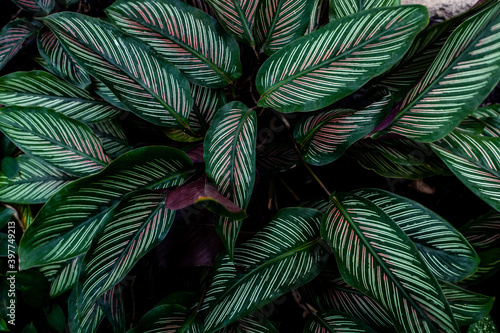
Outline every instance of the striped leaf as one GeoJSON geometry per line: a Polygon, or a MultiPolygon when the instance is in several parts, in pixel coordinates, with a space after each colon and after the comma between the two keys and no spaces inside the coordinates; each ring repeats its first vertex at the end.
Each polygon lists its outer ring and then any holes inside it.
{"type": "Polygon", "coordinates": [[[488,249],[479,251],[478,250],[478,254],[480,258],[480,264],[476,272],[471,276],[461,281],[461,283],[467,286],[480,285],[494,276],[500,271],[500,248],[498,247],[488,249]]]}
{"type": "Polygon", "coordinates": [[[10,22],[1,29],[0,34],[0,69],[2,69],[9,60],[14,57],[21,48],[29,39],[32,36],[36,33],[36,28],[32,25],[27,20],[23,19],[17,19],[10,22]]]}
{"type": "Polygon", "coordinates": [[[124,299],[123,298],[123,290],[122,285],[118,284],[103,294],[103,296],[98,300],[98,304],[105,316],[111,324],[114,332],[125,332],[126,330],[124,299]]]}
{"type": "Polygon", "coordinates": [[[191,84],[191,94],[194,101],[193,110],[191,111],[189,120],[191,128],[196,132],[203,130],[203,133],[207,131],[217,111],[226,104],[227,104],[225,95],[223,89],[212,89],[197,85],[191,84]]]}
{"type": "Polygon", "coordinates": [[[363,189],[355,192],[355,194],[369,200],[386,213],[411,240],[419,251],[426,264],[438,280],[449,282],[457,282],[474,273],[479,263],[479,258],[473,248],[461,234],[446,221],[435,213],[416,202],[386,191],[375,189],[363,189]]]}
{"type": "Polygon", "coordinates": [[[278,331],[268,319],[264,315],[259,312],[255,312],[255,313],[243,318],[238,321],[238,329],[243,333],[252,333],[256,332],[263,333],[278,333],[278,331]]]}
{"type": "Polygon", "coordinates": [[[322,236],[330,246],[335,254],[339,268],[345,281],[379,303],[391,318],[397,330],[407,332],[459,332],[452,313],[437,281],[409,237],[402,231],[396,223],[377,206],[364,198],[352,194],[342,193],[331,199],[329,208],[323,216],[321,231],[322,236]]]}
{"type": "Polygon", "coordinates": [[[256,10],[259,0],[205,0],[210,5],[219,21],[226,31],[238,40],[250,45],[255,50],[255,40],[253,34],[254,19],[256,10]]]}
{"type": "Polygon", "coordinates": [[[44,61],[42,65],[45,69],[49,71],[58,77],[66,81],[79,88],[84,89],[89,86],[91,82],[88,73],[83,70],[66,52],[52,31],[46,27],[43,27],[39,32],[37,38],[37,44],[40,55],[44,61]]]}
{"type": "Polygon", "coordinates": [[[55,263],[40,267],[39,269],[44,275],[48,280],[50,284],[50,297],[53,298],[58,296],[69,290],[74,286],[78,279],[80,273],[80,269],[81,263],[83,259],[83,255],[70,259],[63,262],[55,263]]]}
{"type": "Polygon", "coordinates": [[[5,202],[21,204],[35,204],[47,202],[51,196],[59,191],[63,187],[68,184],[77,179],[77,177],[70,175],[36,159],[29,157],[25,155],[21,155],[16,159],[20,167],[20,175],[12,179],[0,174],[0,201],[5,202]]]}
{"type": "Polygon", "coordinates": [[[175,304],[169,304],[156,307],[148,312],[139,322],[138,326],[135,329],[134,333],[173,332],[179,332],[200,333],[204,332],[203,326],[196,314],[191,314],[191,312],[183,306],[175,304]]]}
{"type": "Polygon", "coordinates": [[[258,170],[262,173],[277,173],[287,171],[294,168],[301,163],[299,155],[292,144],[279,143],[275,142],[270,142],[269,144],[257,151],[257,156],[256,165],[258,170]]]}
{"type": "Polygon", "coordinates": [[[492,117],[500,117],[500,104],[494,104],[496,105],[492,105],[479,108],[474,111],[471,115],[476,118],[481,119],[492,117]]]}
{"type": "Polygon", "coordinates": [[[392,6],[400,6],[400,0],[330,0],[330,8],[331,14],[335,18],[339,18],[351,15],[361,11],[370,9],[375,8],[387,7],[392,6]]]}
{"type": "Polygon", "coordinates": [[[214,12],[206,2],[205,0],[184,0],[182,1],[190,5],[203,11],[213,17],[215,16],[214,12]]]}
{"type": "Polygon", "coordinates": [[[323,333],[332,332],[373,333],[377,332],[369,326],[361,320],[353,316],[337,311],[327,311],[329,312],[317,313],[310,317],[310,318],[305,325],[303,333],[323,333]]]}
{"type": "Polygon", "coordinates": [[[477,119],[484,124],[484,128],[480,135],[490,137],[500,137],[500,105],[492,105],[476,109],[471,115],[475,119],[477,119]]]}
{"type": "Polygon", "coordinates": [[[115,109],[105,102],[99,101],[94,98],[87,92],[58,79],[51,74],[41,71],[31,71],[29,72],[16,72],[0,77],[0,103],[9,106],[44,107],[49,108],[71,118],[87,123],[98,122],[116,117],[122,112],[115,109]]]}
{"type": "Polygon", "coordinates": [[[458,131],[454,131],[442,139],[431,144],[432,148],[436,153],[446,164],[450,169],[471,191],[488,204],[495,209],[500,211],[500,158],[500,138],[490,138],[474,135],[469,135],[458,131]]]}
{"type": "Polygon", "coordinates": [[[241,67],[238,44],[222,28],[215,19],[202,11],[197,9],[178,0],[171,0],[167,2],[159,0],[118,0],[105,10],[107,14],[120,29],[150,45],[169,62],[175,65],[191,83],[214,88],[221,87],[231,83],[241,75],[241,67]]]}
{"type": "Polygon", "coordinates": [[[0,109],[0,130],[25,153],[43,161],[63,171],[76,176],[85,176],[93,174],[103,169],[110,161],[104,152],[100,141],[85,124],[67,117],[50,109],[38,107],[20,107],[12,106],[0,109]]]}
{"type": "MultiPolygon", "coordinates": [[[[0,205],[0,229],[3,229],[5,225],[9,222],[11,218],[16,212],[14,209],[7,207],[2,205],[1,207],[0,205]]],[[[0,201],[4,201],[6,200],[1,200],[0,198],[0,201]]]]}
{"type": "Polygon", "coordinates": [[[473,247],[479,249],[486,249],[494,247],[500,247],[500,213],[494,210],[492,210],[487,213],[477,218],[470,221],[461,227],[460,230],[473,247]]]}
{"type": "Polygon", "coordinates": [[[404,55],[416,34],[427,24],[428,14],[425,7],[415,5],[401,7],[374,9],[369,10],[336,20],[310,34],[298,39],[271,56],[262,66],[257,74],[256,83],[257,89],[261,95],[258,105],[262,107],[270,107],[282,112],[311,111],[327,106],[359,89],[369,80],[387,70],[404,55]]]}
{"type": "Polygon", "coordinates": [[[477,135],[481,135],[485,129],[486,127],[486,122],[482,120],[469,116],[468,116],[455,128],[458,130],[467,134],[477,135]]]}
{"type": "Polygon", "coordinates": [[[110,104],[122,110],[130,111],[116,96],[104,83],[94,78],[90,78],[92,83],[89,90],[91,90],[97,95],[110,104]]]}
{"type": "Polygon", "coordinates": [[[234,263],[230,260],[229,255],[222,253],[216,260],[214,267],[214,274],[200,309],[204,314],[205,332],[213,332],[251,313],[276,298],[310,281],[320,272],[326,262],[327,256],[319,242],[319,221],[321,214],[316,210],[305,208],[287,208],[280,211],[269,224],[251,239],[235,250],[234,263]],[[244,271],[240,273],[235,269],[235,264],[244,267],[244,271]]]}
{"type": "Polygon", "coordinates": [[[305,33],[305,35],[309,34],[325,24],[328,23],[329,9],[329,0],[313,0],[314,3],[312,12],[311,13],[308,27],[305,33]]]}
{"type": "Polygon", "coordinates": [[[68,324],[70,333],[92,333],[96,332],[104,317],[104,312],[97,302],[93,304],[91,308],[87,312],[83,313],[79,312],[79,308],[75,306],[70,306],[73,304],[77,304],[79,295],[78,290],[78,284],[76,284],[71,293],[68,299],[68,324]]]}
{"type": "Polygon", "coordinates": [[[390,132],[400,134],[417,141],[426,142],[431,142],[442,138],[453,130],[466,116],[474,111],[500,80],[500,46],[496,41],[500,33],[497,28],[500,21],[500,4],[497,3],[467,20],[457,28],[449,38],[425,75],[413,89],[407,94],[402,103],[401,110],[393,123],[389,128],[390,132]]]}
{"type": "Polygon", "coordinates": [[[38,14],[45,15],[49,14],[51,12],[55,5],[55,0],[11,0],[22,9],[26,10],[26,11],[38,14]]]}
{"type": "Polygon", "coordinates": [[[132,149],[129,143],[125,133],[122,127],[118,121],[114,120],[110,120],[93,124],[89,124],[89,126],[94,133],[101,139],[103,148],[107,155],[112,158],[115,158],[123,154],[132,149]]]}
{"type": "Polygon", "coordinates": [[[181,184],[191,172],[192,162],[186,154],[176,149],[164,147],[144,147],[130,152],[121,156],[112,162],[108,167],[98,174],[80,179],[66,186],[53,196],[41,209],[31,227],[27,229],[21,240],[19,253],[20,267],[24,269],[61,261],[72,258],[86,252],[90,247],[92,239],[98,230],[104,217],[117,205],[124,195],[135,190],[146,188],[152,189],[165,188],[181,184]]]}
{"type": "Polygon", "coordinates": [[[120,31],[112,25],[101,20],[70,12],[61,12],[43,19],[44,23],[48,25],[68,54],[88,73],[104,83],[123,104],[137,115],[157,125],[184,128],[188,128],[188,116],[192,106],[192,99],[189,93],[189,85],[187,81],[177,69],[162,58],[150,47],[134,38],[120,31]]]}
{"type": "Polygon", "coordinates": [[[393,102],[391,97],[388,95],[360,111],[342,110],[343,109],[322,112],[316,115],[310,116],[299,121],[294,129],[294,136],[304,152],[304,160],[308,163],[314,165],[324,165],[332,162],[341,157],[349,147],[356,141],[373,131],[392,109],[393,102]]]}
{"type": "Polygon", "coordinates": [[[310,23],[310,18],[315,4],[314,1],[302,0],[295,1],[291,0],[261,0],[258,5],[256,11],[254,31],[257,46],[261,52],[271,55],[299,37],[303,36],[310,23]]]}

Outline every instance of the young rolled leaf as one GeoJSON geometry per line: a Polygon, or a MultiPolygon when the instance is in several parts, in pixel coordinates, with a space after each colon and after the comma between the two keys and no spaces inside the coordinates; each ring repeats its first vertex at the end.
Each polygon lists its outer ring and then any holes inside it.
{"type": "Polygon", "coordinates": [[[17,177],[10,179],[4,175],[0,175],[0,201],[5,202],[21,204],[36,204],[46,202],[54,194],[58,192],[61,188],[78,178],[61,171],[47,164],[25,155],[21,155],[16,159],[19,164],[20,169],[20,173],[17,177]]]}
{"type": "Polygon", "coordinates": [[[473,247],[480,249],[486,249],[494,247],[500,247],[500,213],[492,209],[491,211],[477,218],[470,221],[461,227],[460,230],[473,247]]]}
{"type": "Polygon", "coordinates": [[[305,32],[309,25],[311,13],[313,13],[314,1],[304,0],[295,1],[287,0],[264,0],[259,2],[256,11],[254,31],[257,47],[263,52],[270,55],[279,50],[289,43],[304,35],[305,32]]]}
{"type": "Polygon", "coordinates": [[[39,268],[39,269],[44,275],[48,280],[50,284],[50,289],[49,294],[51,298],[56,297],[69,290],[75,285],[78,280],[80,272],[81,263],[83,259],[83,255],[79,256],[66,261],[47,265],[39,268]]]}
{"type": "Polygon", "coordinates": [[[191,83],[214,88],[221,87],[231,83],[241,75],[241,67],[238,44],[222,28],[215,19],[202,11],[184,3],[178,0],[172,0],[167,2],[158,0],[118,0],[106,9],[106,13],[121,30],[137,38],[150,45],[169,62],[175,65],[191,83]]]}
{"type": "Polygon", "coordinates": [[[473,274],[479,265],[479,258],[473,248],[462,235],[445,220],[435,213],[416,202],[389,192],[377,189],[361,189],[354,193],[372,202],[388,215],[411,240],[419,251],[426,264],[438,280],[449,282],[457,282],[473,274]]]}
{"type": "Polygon", "coordinates": [[[470,135],[459,131],[454,131],[441,140],[431,143],[431,147],[456,176],[475,194],[485,202],[498,211],[500,211],[500,161],[498,157],[500,153],[500,138],[491,138],[474,135],[470,135]]]}
{"type": "Polygon", "coordinates": [[[204,324],[206,332],[213,332],[253,312],[274,299],[308,282],[318,274],[326,263],[327,256],[319,242],[319,220],[321,213],[316,210],[305,208],[287,208],[280,211],[268,225],[251,239],[235,250],[234,263],[230,261],[229,256],[225,254],[220,255],[216,260],[213,276],[200,310],[204,312],[204,324]],[[245,267],[244,273],[238,273],[234,264],[245,267]]]}
{"type": "Polygon", "coordinates": [[[500,21],[500,4],[497,3],[467,20],[457,28],[449,38],[425,75],[413,89],[407,94],[402,103],[401,110],[393,123],[389,128],[390,132],[400,134],[417,141],[428,142],[439,140],[449,133],[469,114],[475,110],[500,80],[500,45],[496,42],[500,33],[497,28],[500,21]]]}
{"type": "Polygon", "coordinates": [[[436,332],[440,331],[453,332],[459,331],[450,308],[437,281],[409,237],[404,233],[394,221],[372,202],[355,195],[342,193],[331,199],[329,208],[323,216],[321,234],[333,250],[341,273],[346,282],[379,303],[391,318],[398,331],[413,332],[436,332]]]}
{"type": "Polygon", "coordinates": [[[22,107],[12,106],[0,109],[0,130],[25,153],[43,161],[63,171],[75,176],[85,176],[100,172],[111,160],[105,154],[100,141],[85,124],[67,117],[50,109],[39,107],[22,107]]]}
{"type": "Polygon", "coordinates": [[[303,333],[313,333],[334,332],[375,333],[377,332],[361,320],[351,315],[336,311],[327,311],[329,312],[316,313],[310,317],[304,328],[303,333]]]}
{"type": "Polygon", "coordinates": [[[168,304],[156,307],[148,312],[139,322],[138,326],[135,329],[134,333],[144,333],[169,331],[172,332],[181,332],[200,333],[205,332],[198,316],[179,304],[168,304]]]}
{"type": "Polygon", "coordinates": [[[400,0],[330,0],[330,8],[331,14],[335,19],[354,14],[361,11],[376,8],[395,6],[400,6],[400,0]]]}
{"type": "Polygon", "coordinates": [[[31,71],[29,72],[16,72],[0,77],[0,103],[7,106],[46,107],[58,112],[70,118],[87,123],[99,122],[117,117],[121,112],[105,102],[99,101],[92,97],[87,91],[79,89],[63,81],[59,80],[51,74],[41,71],[31,71]]]}
{"type": "Polygon", "coordinates": [[[336,20],[310,34],[298,39],[271,56],[262,66],[257,74],[256,83],[257,89],[261,95],[258,105],[262,107],[270,107],[282,112],[311,111],[327,106],[359,89],[370,79],[386,71],[404,55],[416,34],[428,23],[428,12],[424,6],[410,6],[372,9],[336,20]]]}
{"type": "Polygon", "coordinates": [[[91,124],[88,125],[94,133],[101,139],[104,150],[109,157],[115,158],[123,154],[132,149],[132,148],[129,144],[127,137],[122,127],[118,121],[112,120],[91,124]]]}
{"type": "Polygon", "coordinates": [[[392,109],[393,102],[389,94],[382,99],[359,111],[345,110],[335,110],[323,112],[306,118],[298,122],[294,130],[294,137],[304,151],[304,160],[308,163],[314,165],[324,165],[332,162],[341,157],[346,150],[356,141],[373,131],[392,109]]]}
{"type": "Polygon", "coordinates": [[[51,12],[55,5],[56,1],[54,0],[11,0],[22,9],[26,10],[26,11],[34,13],[43,15],[47,15],[51,12]]]}
{"type": "Polygon", "coordinates": [[[157,125],[184,128],[189,128],[188,117],[193,103],[189,90],[189,83],[176,68],[161,57],[149,46],[122,32],[112,25],[98,19],[75,13],[63,12],[44,18],[43,22],[48,25],[68,54],[87,72],[104,83],[119,100],[133,112],[144,119],[157,125]]]}
{"type": "Polygon", "coordinates": [[[10,22],[1,29],[0,34],[0,69],[2,69],[9,60],[14,57],[28,39],[36,33],[36,28],[30,23],[24,19],[17,19],[10,22]]]}
{"type": "Polygon", "coordinates": [[[119,202],[126,194],[132,191],[144,188],[155,189],[180,185],[191,172],[192,162],[186,154],[176,149],[164,147],[146,147],[134,150],[117,158],[108,167],[98,174],[80,179],[66,186],[54,195],[41,209],[31,227],[26,230],[20,243],[19,259],[21,269],[44,265],[69,259],[84,253],[89,249],[93,237],[99,229],[103,219],[119,202]]]}

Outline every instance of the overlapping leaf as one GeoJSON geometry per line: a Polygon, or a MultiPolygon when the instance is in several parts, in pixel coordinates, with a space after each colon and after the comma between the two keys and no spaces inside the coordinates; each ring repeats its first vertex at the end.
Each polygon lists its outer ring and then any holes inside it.
{"type": "Polygon", "coordinates": [[[112,120],[91,124],[88,125],[94,133],[101,139],[104,150],[109,157],[114,158],[119,156],[132,149],[132,148],[129,144],[127,137],[122,127],[118,121],[112,120]]]}
{"type": "Polygon", "coordinates": [[[329,105],[357,90],[371,78],[384,72],[400,59],[407,50],[415,36],[427,23],[428,15],[426,8],[421,6],[406,6],[369,10],[336,20],[316,31],[293,42],[271,56],[263,65],[257,74],[256,85],[261,97],[257,105],[264,107],[270,107],[283,112],[306,111],[316,110],[329,105]]]}
{"type": "Polygon", "coordinates": [[[256,165],[259,170],[264,173],[274,173],[283,172],[294,168],[301,163],[299,154],[295,149],[293,145],[284,143],[270,142],[269,144],[257,151],[257,156],[256,165]]]}
{"type": "Polygon", "coordinates": [[[13,2],[21,8],[29,12],[45,15],[49,14],[51,12],[55,5],[56,1],[54,0],[12,0],[13,2]]]}
{"type": "Polygon", "coordinates": [[[202,130],[206,132],[212,121],[217,111],[226,104],[226,98],[223,89],[212,89],[197,85],[191,84],[191,94],[193,97],[194,102],[193,109],[190,114],[190,118],[189,119],[191,128],[196,132],[202,130]]]}
{"type": "Polygon", "coordinates": [[[9,222],[11,218],[16,212],[14,209],[4,206],[0,206],[0,229],[1,229],[9,222]]]}
{"type": "Polygon", "coordinates": [[[164,332],[181,332],[200,333],[204,332],[203,326],[198,317],[197,317],[184,307],[176,304],[169,304],[156,307],[148,312],[140,321],[134,333],[149,333],[166,331],[164,332]]]}
{"type": "Polygon", "coordinates": [[[375,8],[387,7],[392,6],[400,6],[400,0],[330,0],[330,8],[331,14],[334,18],[338,18],[351,15],[361,11],[370,9],[375,8]]]}
{"type": "Polygon", "coordinates": [[[40,267],[39,269],[44,275],[50,283],[50,289],[49,293],[51,297],[56,297],[65,292],[69,290],[74,286],[78,279],[80,272],[80,266],[83,259],[83,255],[70,259],[63,262],[50,264],[40,267]]]}
{"type": "Polygon", "coordinates": [[[329,312],[316,313],[308,320],[304,328],[303,333],[345,332],[360,333],[375,333],[376,331],[368,326],[368,325],[356,317],[337,311],[327,311],[329,312]]]}
{"type": "Polygon", "coordinates": [[[176,68],[162,58],[149,46],[122,32],[112,25],[101,20],[70,12],[61,12],[42,19],[54,33],[65,50],[85,71],[104,83],[119,100],[128,108],[139,116],[155,124],[174,127],[188,128],[188,118],[192,105],[188,82],[176,68]]]}
{"type": "Polygon", "coordinates": [[[257,7],[256,13],[254,30],[257,47],[263,52],[270,55],[279,50],[289,43],[302,36],[303,36],[310,23],[310,17],[315,4],[314,1],[302,0],[297,1],[289,0],[262,0],[257,7]]]}
{"type": "Polygon", "coordinates": [[[122,285],[118,284],[103,294],[102,297],[97,301],[98,305],[102,310],[105,316],[111,324],[114,332],[126,332],[126,316],[124,304],[123,294],[123,290],[122,285]]]}
{"type": "Polygon", "coordinates": [[[419,82],[405,97],[400,111],[395,121],[389,128],[391,132],[403,135],[416,141],[431,142],[442,138],[453,130],[466,116],[474,111],[499,81],[500,75],[500,44],[496,43],[500,32],[497,28],[500,21],[500,4],[497,3],[478,14],[470,18],[457,28],[449,38],[427,72],[419,82]]]}
{"type": "Polygon", "coordinates": [[[17,19],[4,26],[0,32],[0,69],[2,69],[5,65],[21,48],[28,39],[36,33],[35,27],[25,19],[17,19]]]}
{"type": "Polygon", "coordinates": [[[477,218],[470,221],[461,227],[460,229],[462,233],[467,239],[471,245],[478,249],[487,249],[493,247],[500,247],[500,212],[493,210],[477,218]]]}
{"type": "Polygon", "coordinates": [[[313,5],[313,9],[311,13],[308,27],[304,35],[306,35],[314,31],[324,24],[328,23],[329,9],[329,0],[313,0],[314,4],[313,5]]]}
{"type": "Polygon", "coordinates": [[[86,252],[90,246],[92,238],[98,230],[103,219],[111,209],[116,206],[124,195],[132,191],[143,188],[157,189],[178,185],[191,173],[192,163],[188,156],[176,149],[164,147],[146,147],[134,150],[117,158],[108,167],[98,174],[80,179],[66,186],[57,193],[43,206],[32,225],[24,234],[20,244],[19,258],[21,268],[25,269],[32,267],[65,260],[86,252]]]}
{"type": "MultiPolygon", "coordinates": [[[[103,311],[96,301],[89,310],[84,313],[79,312],[79,308],[75,306],[68,306],[68,324],[70,333],[92,333],[96,332],[99,326],[104,318],[104,313],[103,311]]],[[[71,294],[68,299],[68,304],[77,304],[79,295],[78,292],[78,285],[75,285],[71,294]]]]}
{"type": "Polygon", "coordinates": [[[203,12],[178,0],[172,0],[168,2],[157,0],[119,0],[106,9],[106,13],[120,29],[150,45],[167,60],[174,65],[193,83],[210,87],[222,87],[232,82],[241,75],[241,68],[238,45],[220,26],[215,19],[203,12]]]}
{"type": "Polygon", "coordinates": [[[378,302],[391,318],[399,331],[414,332],[435,332],[439,331],[458,332],[458,328],[453,317],[451,310],[434,276],[407,235],[400,229],[396,223],[377,206],[364,198],[352,194],[342,193],[331,199],[329,208],[323,216],[321,231],[322,236],[330,246],[335,254],[339,268],[346,282],[378,302]]]}

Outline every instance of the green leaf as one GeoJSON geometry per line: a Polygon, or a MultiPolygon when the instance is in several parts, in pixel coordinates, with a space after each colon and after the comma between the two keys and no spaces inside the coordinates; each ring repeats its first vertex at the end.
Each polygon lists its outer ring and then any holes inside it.
{"type": "Polygon", "coordinates": [[[65,292],[69,290],[74,286],[78,279],[80,273],[80,269],[81,263],[83,259],[83,255],[62,262],[49,264],[41,267],[39,269],[44,275],[48,280],[50,284],[50,289],[49,294],[51,298],[56,297],[65,292]]]}
{"type": "Polygon", "coordinates": [[[85,124],[67,117],[50,109],[39,107],[20,107],[13,106],[0,109],[0,130],[23,151],[27,154],[43,161],[63,171],[76,176],[85,176],[93,174],[103,169],[110,161],[104,152],[100,141],[85,124]]]}
{"type": "Polygon", "coordinates": [[[405,6],[390,8],[372,9],[336,20],[318,30],[291,43],[270,57],[262,66],[257,74],[256,83],[257,89],[261,95],[258,105],[262,107],[270,107],[282,112],[309,111],[316,110],[331,104],[359,89],[369,80],[387,70],[404,55],[416,34],[427,24],[428,18],[427,8],[420,6],[405,6]]]}
{"type": "Polygon", "coordinates": [[[49,14],[51,12],[55,5],[55,0],[11,0],[22,9],[27,11],[30,12],[38,14],[45,15],[49,14]]]}
{"type": "Polygon", "coordinates": [[[1,29],[0,34],[0,69],[2,69],[9,60],[17,54],[17,53],[28,40],[32,36],[36,33],[36,28],[30,23],[24,19],[17,19],[10,22],[1,29]]]}
{"type": "Polygon", "coordinates": [[[454,131],[444,138],[431,144],[432,148],[436,153],[457,177],[476,195],[496,210],[500,211],[500,189],[498,185],[500,176],[500,161],[498,157],[500,153],[500,138],[490,138],[474,135],[469,135],[458,131],[454,131]]]}
{"type": "Polygon", "coordinates": [[[402,103],[401,110],[393,123],[388,130],[393,133],[400,134],[417,141],[428,142],[439,140],[452,131],[465,117],[476,109],[500,80],[500,45],[496,41],[500,33],[497,29],[500,19],[500,4],[496,4],[467,20],[456,29],[448,39],[429,69],[416,86],[407,94],[402,103]]]}
{"type": "Polygon", "coordinates": [[[21,333],[38,333],[37,329],[36,328],[32,322],[26,326],[22,329],[21,333]]]}
{"type": "Polygon", "coordinates": [[[376,205],[389,216],[410,239],[419,251],[424,261],[438,280],[449,282],[457,282],[473,274],[477,269],[479,262],[479,257],[465,238],[456,229],[440,216],[425,207],[414,201],[386,191],[375,189],[364,189],[353,192],[358,196],[365,198],[376,205]]]}
{"type": "Polygon", "coordinates": [[[0,331],[11,331],[8,328],[7,324],[4,319],[0,317],[0,331]]]}
{"type": "Polygon", "coordinates": [[[125,332],[126,330],[125,314],[124,301],[122,291],[123,289],[120,284],[118,284],[108,291],[104,293],[102,297],[98,300],[98,304],[104,313],[104,314],[113,327],[113,332],[125,332]]]}
{"type": "MultiPolygon", "coordinates": [[[[12,217],[16,212],[14,209],[2,205],[1,207],[0,205],[0,229],[1,229],[9,222],[12,217]]],[[[0,198],[0,201],[4,201],[5,200],[1,200],[0,198]]]]}
{"type": "Polygon", "coordinates": [[[460,282],[468,286],[477,285],[482,283],[492,277],[500,271],[500,248],[491,248],[478,252],[480,259],[480,264],[476,272],[471,276],[460,282]]]}
{"type": "Polygon", "coordinates": [[[167,2],[159,0],[118,0],[106,9],[106,13],[117,27],[128,34],[138,38],[152,47],[169,62],[175,65],[184,75],[191,82],[199,85],[216,88],[225,86],[231,83],[241,75],[241,67],[238,44],[222,28],[215,19],[202,11],[177,0],[171,0],[167,2]]]}
{"type": "Polygon", "coordinates": [[[476,118],[481,119],[491,117],[500,117],[500,104],[494,104],[496,105],[491,105],[479,108],[474,111],[471,115],[472,116],[476,118]]]}
{"type": "Polygon", "coordinates": [[[53,196],[42,208],[35,219],[31,227],[27,229],[21,240],[19,253],[20,267],[24,269],[61,261],[72,258],[86,252],[91,245],[91,241],[101,224],[103,218],[117,205],[124,195],[135,190],[145,188],[153,189],[166,188],[181,184],[191,172],[192,162],[186,154],[174,148],[160,147],[147,147],[134,150],[117,158],[106,168],[98,174],[80,179],[66,186],[53,196]]]}
{"type": "Polygon", "coordinates": [[[271,142],[263,147],[261,146],[257,151],[257,156],[256,165],[258,170],[262,173],[277,173],[287,171],[294,168],[301,163],[299,155],[292,144],[288,144],[275,142],[271,142]]]}
{"type": "Polygon", "coordinates": [[[2,175],[0,175],[0,179],[3,176],[7,177],[8,179],[12,179],[19,173],[20,167],[16,159],[12,157],[8,156],[5,156],[1,161],[1,171],[2,175]]]}
{"type": "Polygon", "coordinates": [[[316,313],[308,320],[304,328],[303,333],[313,333],[334,332],[371,333],[376,333],[376,331],[368,326],[368,325],[361,320],[353,316],[337,311],[327,311],[329,312],[316,313]]]}
{"type": "Polygon", "coordinates": [[[308,27],[304,35],[306,35],[314,31],[326,23],[328,23],[329,5],[329,0],[313,0],[314,4],[313,5],[313,9],[311,13],[308,27]]]}
{"type": "Polygon", "coordinates": [[[291,1],[283,0],[261,0],[256,8],[254,31],[257,46],[261,52],[271,55],[299,37],[303,36],[309,25],[310,17],[315,4],[314,1],[306,0],[291,1]]]}
{"type": "Polygon", "coordinates": [[[500,212],[492,210],[487,213],[477,218],[470,221],[461,227],[460,230],[473,247],[480,249],[486,249],[496,247],[500,247],[500,212]]]}
{"type": "Polygon", "coordinates": [[[70,12],[61,12],[43,19],[44,23],[48,25],[68,54],[87,72],[104,83],[123,104],[137,115],[157,125],[188,128],[188,116],[192,106],[192,99],[189,92],[189,85],[187,81],[177,69],[162,58],[150,47],[134,38],[122,32],[112,25],[101,20],[70,12]]]}
{"type": "Polygon", "coordinates": [[[498,330],[490,315],[489,315],[484,318],[476,323],[470,326],[467,332],[468,333],[498,333],[498,330]]]}
{"type": "Polygon", "coordinates": [[[148,312],[140,321],[134,333],[149,333],[165,331],[167,329],[172,332],[179,332],[200,333],[205,332],[202,324],[196,314],[196,313],[191,314],[191,312],[183,306],[175,304],[170,304],[166,305],[162,305],[155,308],[148,312]]]}
{"type": "Polygon", "coordinates": [[[194,102],[193,109],[190,114],[190,123],[191,127],[194,131],[198,131],[202,128],[205,133],[214,118],[217,111],[227,104],[225,95],[223,89],[214,89],[192,84],[191,87],[191,95],[193,96],[194,102]]]}
{"type": "Polygon", "coordinates": [[[59,305],[55,304],[51,308],[47,314],[47,321],[52,329],[53,329],[58,332],[63,331],[64,331],[66,324],[66,319],[65,315],[63,311],[59,305]]]}
{"type": "Polygon", "coordinates": [[[314,165],[325,165],[332,162],[341,157],[348,148],[356,141],[373,131],[392,109],[393,102],[389,94],[382,99],[359,111],[347,110],[340,109],[336,110],[322,112],[315,115],[304,118],[295,125],[294,132],[294,137],[304,151],[304,160],[308,163],[314,165]]]}
{"type": "Polygon", "coordinates": [[[17,253],[18,251],[18,247],[13,238],[9,238],[9,235],[5,233],[0,233],[0,257],[6,257],[10,254],[17,253]]]}
{"type": "Polygon", "coordinates": [[[253,312],[274,299],[310,281],[319,273],[326,263],[327,256],[319,241],[319,219],[321,215],[317,210],[305,208],[287,208],[280,211],[271,222],[251,239],[235,250],[234,263],[230,260],[229,255],[223,253],[217,257],[214,267],[214,274],[200,309],[205,315],[204,323],[206,332],[213,332],[253,312]],[[243,273],[238,273],[234,265],[242,266],[243,273]]]}
{"type": "Polygon", "coordinates": [[[97,302],[93,304],[91,308],[87,312],[83,313],[79,312],[79,308],[76,306],[71,306],[71,304],[77,304],[79,295],[78,288],[76,284],[68,299],[68,322],[70,333],[92,333],[96,332],[100,324],[104,317],[104,312],[97,302]]]}
{"type": "Polygon", "coordinates": [[[333,250],[341,273],[346,282],[379,303],[391,318],[398,331],[414,332],[423,331],[436,332],[440,331],[455,332],[459,331],[449,306],[437,281],[409,237],[404,233],[394,221],[373,203],[361,197],[346,193],[342,193],[331,199],[329,208],[323,216],[321,231],[322,236],[333,250]]]}
{"type": "Polygon", "coordinates": [[[90,89],[91,90],[97,95],[110,104],[122,110],[130,111],[113,93],[104,83],[92,77],[91,78],[92,83],[90,89]]]}
{"type": "Polygon", "coordinates": [[[330,0],[330,10],[333,14],[335,18],[339,18],[351,15],[361,11],[370,9],[375,8],[387,7],[392,6],[400,6],[400,0],[330,0]]]}
{"type": "Polygon", "coordinates": [[[112,158],[115,158],[125,153],[134,147],[130,146],[126,135],[122,127],[118,121],[114,120],[110,120],[93,124],[89,124],[89,126],[94,133],[101,139],[103,148],[107,155],[112,158]]]}

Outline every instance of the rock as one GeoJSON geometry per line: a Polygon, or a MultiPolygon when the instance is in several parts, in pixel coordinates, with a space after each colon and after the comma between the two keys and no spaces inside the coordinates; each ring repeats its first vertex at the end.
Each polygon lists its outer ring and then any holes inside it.
{"type": "Polygon", "coordinates": [[[475,4],[478,0],[401,0],[401,4],[420,4],[424,5],[429,9],[429,13],[431,18],[436,18],[447,19],[457,15],[467,10],[475,4]]]}

